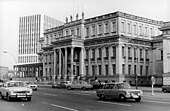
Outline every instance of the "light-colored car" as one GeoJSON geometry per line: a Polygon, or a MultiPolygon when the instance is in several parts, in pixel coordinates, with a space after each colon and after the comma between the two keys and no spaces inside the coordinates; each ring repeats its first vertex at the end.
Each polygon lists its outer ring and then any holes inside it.
{"type": "Polygon", "coordinates": [[[125,101],[127,99],[134,99],[138,102],[140,101],[143,94],[143,91],[142,90],[132,89],[130,85],[128,84],[130,83],[124,82],[116,82],[114,83],[107,83],[100,89],[96,90],[96,93],[99,98],[100,99],[104,99],[108,98],[113,99],[118,99],[122,101],[125,101]]]}
{"type": "Polygon", "coordinates": [[[37,91],[38,88],[36,84],[33,83],[35,82],[29,81],[25,81],[25,85],[26,84],[29,89],[30,87],[33,91],[37,91]]]}
{"type": "Polygon", "coordinates": [[[33,93],[32,89],[28,88],[23,81],[8,81],[4,83],[2,87],[0,87],[0,93],[2,100],[5,96],[8,101],[9,101],[13,98],[25,98],[29,101],[31,101],[31,96],[32,98],[33,93]]]}
{"type": "Polygon", "coordinates": [[[60,88],[66,88],[72,84],[72,81],[61,81],[60,84],[60,88]]]}
{"type": "Polygon", "coordinates": [[[90,84],[84,81],[81,81],[77,82],[79,81],[74,81],[73,83],[67,86],[67,89],[70,89],[68,90],[73,89],[83,89],[84,90],[89,89],[93,89],[93,86],[90,84]]]}

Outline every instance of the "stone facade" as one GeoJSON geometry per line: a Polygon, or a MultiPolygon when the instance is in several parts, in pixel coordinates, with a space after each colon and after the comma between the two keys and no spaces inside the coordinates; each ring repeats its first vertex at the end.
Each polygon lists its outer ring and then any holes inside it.
{"type": "Polygon", "coordinates": [[[138,84],[146,85],[150,83],[150,79],[151,75],[157,76],[157,84],[162,84],[162,72],[163,66],[162,60],[158,61],[157,62],[157,58],[162,57],[161,52],[162,48],[157,47],[157,43],[161,47],[161,41],[157,37],[162,33],[159,29],[163,24],[163,22],[149,19],[120,12],[115,12],[100,16],[93,17],[95,18],[84,19],[84,13],[82,13],[81,19],[73,20],[70,16],[70,22],[68,22],[68,18],[66,19],[66,23],[63,25],[49,29],[44,32],[44,37],[40,39],[40,43],[39,58],[43,64],[43,77],[48,75],[55,80],[73,80],[79,78],[84,78],[88,79],[98,77],[99,80],[107,82],[114,81],[126,81],[132,84],[135,84],[135,78],[139,79],[138,80],[138,84]],[[158,72],[160,73],[153,73],[158,72]],[[159,50],[156,49],[159,48],[159,50]]]}

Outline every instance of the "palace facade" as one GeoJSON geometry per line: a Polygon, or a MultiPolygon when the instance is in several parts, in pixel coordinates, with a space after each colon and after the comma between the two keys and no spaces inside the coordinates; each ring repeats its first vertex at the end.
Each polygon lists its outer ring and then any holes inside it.
{"type": "Polygon", "coordinates": [[[66,17],[66,23],[63,25],[45,30],[44,37],[40,38],[39,43],[39,59],[43,64],[43,77],[49,77],[53,79],[58,81],[63,80],[86,79],[97,77],[99,80],[107,82],[124,81],[128,82],[131,84],[135,84],[135,80],[137,79],[138,83],[145,85],[150,84],[150,78],[153,74],[156,79],[156,84],[163,84],[162,74],[163,76],[163,45],[162,32],[158,29],[163,26],[163,22],[137,16],[121,12],[117,12],[111,13],[86,19],[85,20],[83,12],[80,19],[77,13],[76,18],[74,21],[71,15],[69,21],[66,17]]]}

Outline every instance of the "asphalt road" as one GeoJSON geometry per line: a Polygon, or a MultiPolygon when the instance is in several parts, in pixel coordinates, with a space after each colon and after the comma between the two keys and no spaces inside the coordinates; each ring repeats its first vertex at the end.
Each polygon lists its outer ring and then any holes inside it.
{"type": "Polygon", "coordinates": [[[141,101],[142,102],[135,102],[134,100],[130,100],[125,102],[120,102],[116,100],[113,100],[99,101],[95,94],[95,91],[91,91],[73,90],[60,89],[44,88],[39,88],[38,91],[35,91],[31,102],[30,102],[23,100],[15,100],[8,102],[10,101],[0,99],[0,111],[169,111],[170,109],[170,93],[160,93],[154,96],[152,96],[148,93],[144,93],[144,95],[141,101]]]}

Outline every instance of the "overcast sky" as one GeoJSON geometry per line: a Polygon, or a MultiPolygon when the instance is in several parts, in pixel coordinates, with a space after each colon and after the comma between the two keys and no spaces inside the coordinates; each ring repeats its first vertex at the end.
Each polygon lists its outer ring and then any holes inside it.
{"type": "Polygon", "coordinates": [[[24,16],[36,14],[44,14],[50,16],[59,20],[65,22],[65,18],[77,13],[81,14],[82,10],[85,14],[85,19],[117,11],[121,11],[127,13],[139,16],[156,20],[161,21],[170,21],[170,8],[167,7],[170,6],[170,0],[0,0],[0,66],[5,66],[10,68],[11,69],[13,68],[13,64],[15,64],[15,61],[14,56],[17,60],[18,37],[19,27],[19,17],[24,16]],[[6,54],[2,52],[5,50],[11,53],[12,54],[6,54]],[[13,53],[14,57],[12,55],[13,53]]]}

